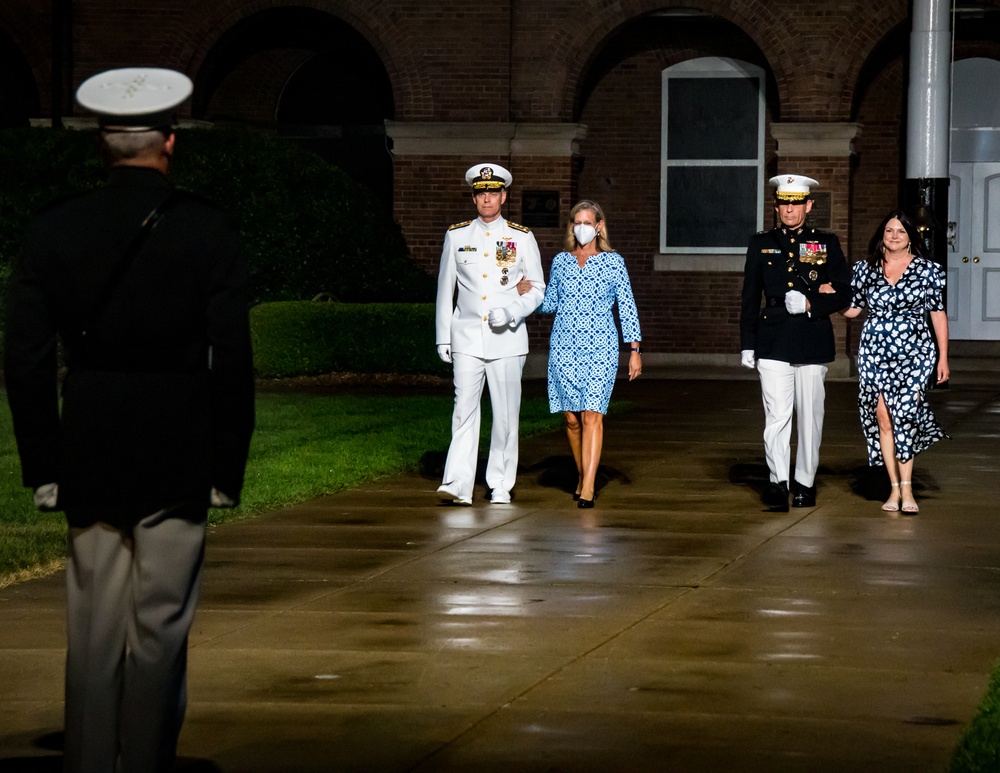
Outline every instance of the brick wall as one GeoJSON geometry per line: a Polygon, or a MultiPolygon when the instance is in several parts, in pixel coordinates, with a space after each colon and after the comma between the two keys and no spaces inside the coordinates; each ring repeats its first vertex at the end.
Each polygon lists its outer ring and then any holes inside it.
{"type": "MultiPolygon", "coordinates": [[[[767,139],[767,175],[793,170],[815,175],[832,195],[832,224],[853,258],[861,254],[871,228],[898,197],[900,126],[903,106],[903,56],[908,37],[908,0],[845,0],[805,3],[786,0],[621,0],[506,2],[477,6],[455,0],[296,0],[295,5],[346,24],[373,49],[391,84],[394,107],[390,119],[400,122],[583,123],[589,128],[578,158],[504,155],[488,158],[512,169],[516,179],[505,215],[519,220],[522,190],[558,190],[563,216],[578,197],[594,198],[606,208],[613,243],[626,258],[634,283],[647,346],[651,353],[732,355],[738,347],[739,272],[654,271],[659,244],[660,71],[675,63],[698,56],[726,56],[753,62],[768,73],[768,122],[858,122],[863,125],[855,159],[814,157],[776,158],[774,140],[767,139]]],[[[284,0],[228,0],[216,4],[163,0],[127,10],[114,0],[74,0],[72,87],[99,69],[141,63],[179,68],[196,80],[222,40],[262,12],[292,7],[284,0]]],[[[481,152],[457,155],[397,155],[394,161],[393,212],[403,228],[415,260],[429,272],[435,273],[446,226],[475,215],[462,175],[469,165],[486,160],[481,152]]],[[[309,50],[285,39],[276,50],[250,50],[206,102],[211,114],[256,122],[271,120],[281,86],[309,50]]],[[[0,6],[0,32],[23,54],[44,110],[48,111],[52,3],[47,0],[8,0],[0,6]]],[[[971,24],[959,35],[957,56],[1000,56],[1000,44],[971,24]]],[[[545,265],[559,248],[562,228],[536,229],[545,265]]],[[[547,328],[541,321],[531,336],[541,341],[547,328]]],[[[773,222],[769,206],[765,205],[765,228],[773,222]]],[[[847,333],[837,330],[845,349],[847,333]]]]}

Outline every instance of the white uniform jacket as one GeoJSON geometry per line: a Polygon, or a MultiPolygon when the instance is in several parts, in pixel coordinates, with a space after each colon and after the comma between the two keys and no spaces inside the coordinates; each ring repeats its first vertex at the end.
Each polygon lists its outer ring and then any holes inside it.
{"type": "Polygon", "coordinates": [[[507,221],[501,217],[488,224],[479,219],[451,226],[445,237],[438,280],[436,311],[436,344],[450,345],[451,351],[489,360],[527,354],[529,341],[523,320],[542,303],[545,285],[538,247],[533,234],[526,227],[507,221]],[[507,308],[514,318],[509,326],[494,330],[489,324],[489,310],[499,307],[507,308]],[[521,296],[515,287],[523,276],[532,281],[533,289],[521,296]]]}

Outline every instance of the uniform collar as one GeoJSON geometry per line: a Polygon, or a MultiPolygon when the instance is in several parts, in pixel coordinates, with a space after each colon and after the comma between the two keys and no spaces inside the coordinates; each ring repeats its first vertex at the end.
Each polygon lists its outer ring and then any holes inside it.
{"type": "Polygon", "coordinates": [[[108,174],[108,184],[116,186],[143,185],[156,186],[166,188],[170,188],[170,183],[165,175],[158,170],[147,167],[131,165],[115,165],[110,168],[108,174]]]}
{"type": "Polygon", "coordinates": [[[484,222],[480,216],[476,218],[475,222],[479,228],[485,231],[502,230],[506,227],[506,220],[501,216],[488,223],[484,222]]]}

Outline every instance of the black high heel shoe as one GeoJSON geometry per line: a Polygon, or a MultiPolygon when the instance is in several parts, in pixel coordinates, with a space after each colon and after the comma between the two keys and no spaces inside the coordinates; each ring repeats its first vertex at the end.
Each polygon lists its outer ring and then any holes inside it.
{"type": "Polygon", "coordinates": [[[580,494],[578,493],[573,493],[572,496],[573,501],[579,501],[580,499],[580,494]]]}
{"type": "Polygon", "coordinates": [[[577,506],[581,509],[593,508],[595,505],[595,499],[585,499],[581,497],[577,501],[577,506]]]}

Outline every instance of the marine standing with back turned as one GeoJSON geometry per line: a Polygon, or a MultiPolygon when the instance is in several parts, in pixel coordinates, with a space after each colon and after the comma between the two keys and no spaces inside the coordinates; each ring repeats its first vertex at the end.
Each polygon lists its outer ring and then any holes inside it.
{"type": "Polygon", "coordinates": [[[765,415],[764,444],[770,480],[762,496],[764,503],[776,511],[788,511],[789,488],[796,508],[816,505],[815,479],[822,436],[827,365],[835,359],[835,341],[830,315],[850,304],[850,271],[836,235],[805,226],[806,216],[812,208],[811,188],[818,185],[817,180],[799,175],[779,175],[769,181],[776,187],[774,206],[780,225],[752,237],[747,250],[740,321],[742,366],[758,369],[765,415]],[[791,449],[790,445],[793,410],[796,415],[798,441],[794,476],[789,487],[791,449]]]}

